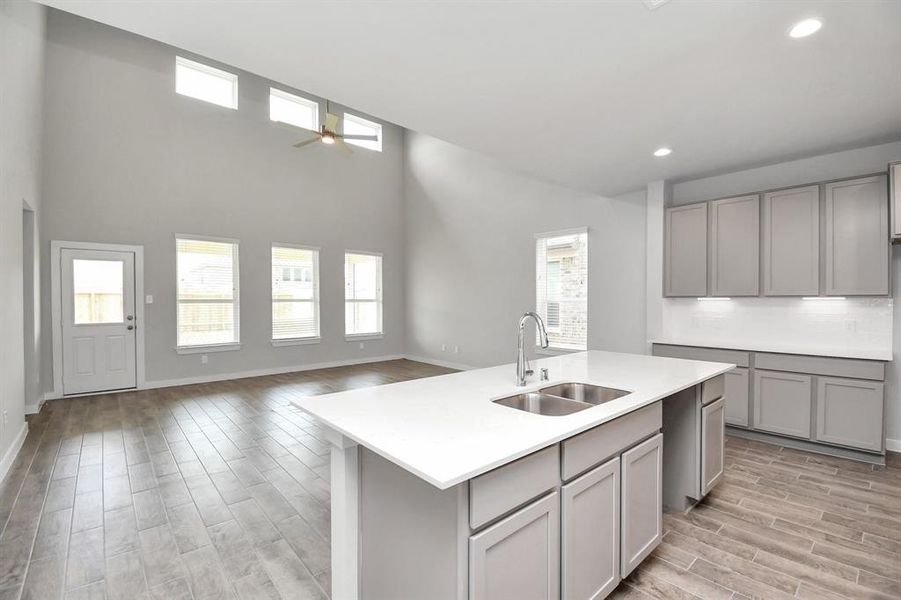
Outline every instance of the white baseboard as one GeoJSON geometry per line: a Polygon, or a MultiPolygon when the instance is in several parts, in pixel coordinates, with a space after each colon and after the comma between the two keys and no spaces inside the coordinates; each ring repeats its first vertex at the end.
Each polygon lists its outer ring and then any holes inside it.
{"type": "MultiPolygon", "coordinates": [[[[307,364],[303,365],[293,365],[281,367],[256,369],[246,371],[222,373],[174,379],[148,381],[138,388],[140,390],[153,389],[205,383],[298,372],[313,370],[356,365],[408,358],[401,354],[379,356],[307,364]]],[[[56,390],[44,394],[43,400],[58,399],[64,397],[56,390]]],[[[99,393],[75,395],[71,397],[94,395],[99,393]]],[[[124,393],[132,390],[123,390],[124,393]]]]}
{"type": "Polygon", "coordinates": [[[472,370],[478,367],[473,366],[422,356],[410,355],[408,354],[403,357],[409,360],[459,370],[472,370]]]}
{"type": "Polygon", "coordinates": [[[894,452],[901,452],[901,439],[894,439],[886,438],[886,450],[894,452]]]}
{"type": "Polygon", "coordinates": [[[0,460],[0,482],[4,479],[8,473],[19,451],[24,443],[28,430],[28,426],[27,422],[23,422],[19,432],[13,442],[0,460]]]}

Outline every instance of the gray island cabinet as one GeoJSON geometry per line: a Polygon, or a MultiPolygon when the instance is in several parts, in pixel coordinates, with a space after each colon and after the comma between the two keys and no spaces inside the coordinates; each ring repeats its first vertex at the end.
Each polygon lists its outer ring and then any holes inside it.
{"type": "Polygon", "coordinates": [[[663,509],[682,510],[692,500],[699,500],[721,479],[723,460],[725,374],[732,365],[597,352],[534,361],[559,377],[550,381],[578,381],[596,385],[611,384],[632,393],[567,416],[538,415],[494,404],[494,393],[481,398],[443,396],[445,390],[487,390],[501,371],[493,368],[374,388],[368,395],[361,390],[296,401],[299,406],[325,423],[332,442],[332,542],[333,598],[375,600],[505,600],[602,599],[612,592],[661,542],[663,509]],[[373,422],[371,446],[348,437],[349,430],[364,411],[373,422]],[[499,462],[490,453],[517,446],[528,439],[526,451],[499,462]],[[406,414],[406,422],[394,421],[386,413],[406,414]],[[467,409],[480,412],[478,417],[466,420],[467,409]],[[401,449],[415,447],[420,454],[402,454],[401,449]],[[346,399],[346,414],[335,405],[346,399]],[[424,420],[430,409],[436,412],[433,420],[424,420]],[[616,377],[617,364],[628,371],[616,377]]]}

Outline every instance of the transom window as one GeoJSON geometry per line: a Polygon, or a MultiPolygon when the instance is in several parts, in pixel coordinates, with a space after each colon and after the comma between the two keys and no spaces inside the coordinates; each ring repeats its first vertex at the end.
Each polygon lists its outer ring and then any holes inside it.
{"type": "Polygon", "coordinates": [[[239,343],[239,305],[238,242],[234,241],[194,238],[176,238],[177,266],[177,347],[184,348],[228,345],[239,343]]]}
{"type": "Polygon", "coordinates": [[[319,107],[317,102],[270,87],[270,120],[280,122],[311,130],[319,130],[318,113],[319,107]]]}
{"type": "Polygon", "coordinates": [[[377,136],[377,141],[365,140],[357,140],[347,139],[346,143],[381,152],[382,148],[382,126],[377,123],[349,113],[344,113],[344,118],[343,133],[350,135],[358,135],[377,136]]]}
{"type": "Polygon", "coordinates": [[[238,109],[238,76],[234,74],[203,64],[180,57],[176,57],[176,92],[183,95],[233,109],[238,109]]]}
{"type": "Polygon", "coordinates": [[[587,230],[581,229],[560,233],[540,234],[536,236],[536,301],[537,311],[545,322],[551,347],[566,350],[585,350],[587,346],[588,306],[588,237],[587,230]]]}
{"type": "Polygon", "coordinates": [[[345,253],[345,336],[382,335],[382,256],[377,254],[345,253]]]}
{"type": "Polygon", "coordinates": [[[319,252],[316,248],[282,245],[272,245],[272,341],[304,340],[310,341],[319,339],[319,289],[318,274],[319,252]]]}

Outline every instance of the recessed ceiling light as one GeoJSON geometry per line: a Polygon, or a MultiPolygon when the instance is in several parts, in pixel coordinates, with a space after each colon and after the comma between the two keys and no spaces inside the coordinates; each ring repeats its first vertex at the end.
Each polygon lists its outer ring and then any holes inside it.
{"type": "Polygon", "coordinates": [[[663,157],[668,155],[672,153],[671,149],[666,147],[662,147],[654,151],[654,156],[659,157],[663,157]]]}
{"type": "Polygon", "coordinates": [[[789,30],[789,36],[793,38],[801,38],[806,37],[815,33],[821,28],[823,24],[821,20],[814,18],[808,18],[797,23],[789,30]]]}

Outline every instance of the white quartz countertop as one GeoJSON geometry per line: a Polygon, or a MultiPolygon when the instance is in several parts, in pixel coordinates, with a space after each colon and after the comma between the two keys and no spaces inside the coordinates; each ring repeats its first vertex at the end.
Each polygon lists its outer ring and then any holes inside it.
{"type": "Polygon", "coordinates": [[[675,339],[662,338],[649,340],[652,343],[670,345],[737,350],[760,352],[856,359],[883,361],[893,361],[892,349],[841,347],[788,342],[747,343],[743,342],[728,343],[724,342],[696,339],[675,339]]]}
{"type": "Polygon", "coordinates": [[[628,354],[591,351],[531,361],[536,374],[543,368],[549,368],[549,382],[538,382],[535,375],[524,389],[515,386],[515,368],[512,364],[293,400],[294,404],[330,428],[441,489],[446,489],[521,457],[659,400],[731,369],[735,365],[628,354]],[[563,382],[580,382],[632,391],[619,399],[565,416],[541,416],[496,404],[491,400],[563,382]]]}

